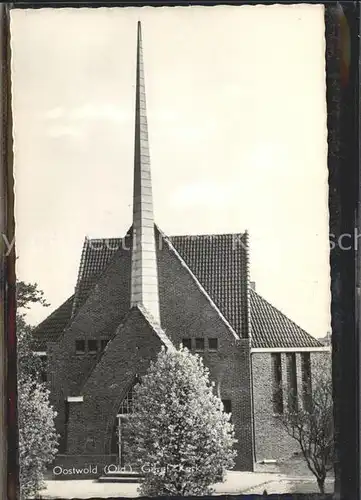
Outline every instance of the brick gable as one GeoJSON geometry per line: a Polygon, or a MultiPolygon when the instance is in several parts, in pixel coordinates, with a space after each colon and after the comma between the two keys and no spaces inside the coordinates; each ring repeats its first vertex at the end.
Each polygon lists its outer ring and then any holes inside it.
{"type": "MultiPolygon", "coordinates": [[[[166,238],[155,225],[157,249],[164,246],[168,240],[215,305],[234,331],[242,338],[248,338],[248,323],[250,320],[252,335],[252,347],[257,348],[310,347],[321,347],[320,343],[248,286],[248,250],[247,233],[241,234],[178,236],[166,238]]],[[[77,285],[74,297],[71,297],[35,329],[36,347],[39,351],[45,348],[47,341],[55,341],[60,338],[65,327],[75,320],[77,314],[88,300],[99,281],[103,281],[104,273],[109,278],[108,269],[114,269],[118,266],[113,262],[121,257],[123,265],[130,268],[130,263],[125,261],[130,259],[130,252],[132,228],[123,239],[119,238],[86,240],[83,249],[77,285]]],[[[124,281],[124,288],[130,289],[130,281],[124,281]]],[[[127,309],[122,306],[121,311],[124,316],[127,309]]],[[[130,279],[130,270],[125,279],[130,279]]],[[[158,251],[158,267],[162,265],[159,260],[158,251]]],[[[165,307],[160,304],[162,311],[165,307]]],[[[122,318],[120,313],[118,319],[122,318]]]]}
{"type": "Polygon", "coordinates": [[[73,403],[69,420],[69,426],[67,449],[70,454],[84,453],[105,454],[111,453],[109,447],[115,418],[127,389],[136,375],[142,376],[146,371],[151,360],[155,360],[158,353],[162,346],[172,347],[153,326],[140,308],[135,307],[130,310],[117,330],[115,335],[106,348],[101,358],[81,389],[84,399],[83,403],[73,403]],[[91,441],[87,440],[88,435],[92,437],[91,441]]]}
{"type": "Polygon", "coordinates": [[[248,235],[244,234],[201,235],[173,236],[169,238],[172,244],[196,277],[235,331],[242,338],[248,338],[247,312],[248,264],[248,235]]]}

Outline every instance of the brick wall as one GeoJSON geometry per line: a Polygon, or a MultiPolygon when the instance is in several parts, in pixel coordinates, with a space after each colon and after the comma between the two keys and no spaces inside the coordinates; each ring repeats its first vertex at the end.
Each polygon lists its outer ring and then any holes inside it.
{"type": "MultiPolygon", "coordinates": [[[[295,440],[288,436],[280,421],[280,417],[274,414],[273,403],[272,399],[273,389],[271,353],[251,353],[252,362],[253,382],[254,412],[255,438],[255,458],[258,463],[263,460],[276,459],[274,460],[286,459],[291,456],[296,452],[300,452],[299,446],[295,440]]],[[[298,403],[302,406],[302,387],[301,354],[296,352],[296,367],[298,398],[298,403]]],[[[311,352],[311,375],[330,355],[329,353],[319,352],[311,352]]],[[[286,353],[281,353],[283,385],[286,385],[287,379],[287,368],[286,353]]],[[[283,395],[283,399],[284,407],[287,408],[288,396],[286,388],[284,386],[283,395]]]]}
{"type": "Polygon", "coordinates": [[[120,331],[108,345],[101,359],[85,384],[83,389],[84,399],[83,403],[71,403],[68,429],[67,452],[71,454],[111,454],[110,444],[116,416],[123,398],[137,374],[141,376],[146,372],[150,361],[156,358],[162,344],[159,338],[154,332],[138,309],[132,309],[120,331]]]}
{"type": "Polygon", "coordinates": [[[129,309],[130,303],[129,291],[130,287],[130,251],[120,248],[86,301],[77,313],[70,327],[65,332],[58,345],[58,353],[57,362],[58,370],[62,364],[61,380],[63,388],[67,390],[67,395],[77,395],[80,388],[97,361],[97,356],[89,353],[78,355],[75,351],[75,339],[82,339],[86,341],[90,339],[100,339],[112,336],[120,322],[129,309]]]}
{"type": "MultiPolygon", "coordinates": [[[[84,395],[84,403],[71,403],[69,407],[69,417],[66,452],[74,455],[85,454],[109,454],[110,437],[116,413],[120,402],[111,395],[113,390],[119,397],[134,370],[146,369],[147,364],[160,348],[160,344],[144,323],[130,327],[130,318],[124,328],[130,334],[118,336],[109,344],[103,356],[86,354],[78,356],[75,352],[75,339],[99,339],[112,334],[129,308],[130,276],[130,251],[120,249],[116,254],[87,300],[79,310],[72,324],[64,333],[58,344],[48,347],[49,365],[52,369],[48,379],[52,389],[51,400],[58,412],[56,423],[58,431],[64,436],[65,412],[65,400],[67,396],[84,395]],[[143,349],[136,350],[137,344],[142,338],[143,349]]],[[[219,346],[217,352],[206,351],[202,354],[222,399],[230,399],[232,403],[232,419],[238,441],[236,466],[237,470],[253,470],[253,436],[249,341],[245,339],[240,340],[232,333],[201,291],[187,270],[165,243],[157,250],[159,280],[161,324],[166,333],[178,347],[183,338],[218,338],[219,346]]],[[[131,321],[136,322],[134,314],[131,321]]]]}
{"type": "Polygon", "coordinates": [[[218,338],[218,348],[217,352],[211,352],[206,348],[204,352],[200,354],[210,371],[211,378],[215,381],[219,396],[223,399],[230,399],[232,403],[232,421],[235,427],[236,438],[238,439],[236,470],[253,470],[253,433],[251,399],[250,368],[250,352],[248,339],[240,339],[233,335],[216,310],[212,307],[187,270],[165,243],[160,251],[158,248],[158,267],[160,298],[160,309],[162,326],[177,348],[184,338],[191,338],[194,342],[196,338],[204,338],[206,346],[208,338],[218,338]]]}
{"type": "MultiPolygon", "coordinates": [[[[51,388],[51,402],[57,410],[58,414],[55,420],[57,430],[63,437],[65,419],[65,406],[64,402],[67,396],[77,396],[84,382],[98,362],[100,354],[75,354],[75,339],[97,339],[99,343],[102,338],[112,336],[116,328],[129,309],[130,299],[129,293],[130,289],[130,251],[120,248],[91,292],[87,300],[80,308],[70,326],[65,331],[58,343],[47,344],[48,356],[50,370],[48,374],[49,384],[51,388]]],[[[61,437],[61,445],[65,441],[61,437]]],[[[62,445],[60,451],[65,451],[62,445]]]]}

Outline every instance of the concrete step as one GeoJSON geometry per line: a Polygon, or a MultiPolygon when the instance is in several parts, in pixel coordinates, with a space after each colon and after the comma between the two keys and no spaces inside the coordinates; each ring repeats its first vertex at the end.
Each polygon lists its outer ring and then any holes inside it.
{"type": "Polygon", "coordinates": [[[112,471],[98,478],[98,482],[110,483],[114,482],[115,483],[138,483],[142,481],[143,475],[139,473],[133,472],[116,471],[112,471]]]}
{"type": "Polygon", "coordinates": [[[137,479],[130,477],[116,477],[100,476],[102,477],[98,478],[98,482],[103,483],[129,483],[136,484],[142,481],[142,479],[137,479]]]}

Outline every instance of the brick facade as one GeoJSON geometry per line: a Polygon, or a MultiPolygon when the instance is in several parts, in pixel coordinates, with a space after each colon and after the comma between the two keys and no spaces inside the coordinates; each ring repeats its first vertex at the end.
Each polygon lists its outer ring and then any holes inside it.
{"type": "MultiPolygon", "coordinates": [[[[255,352],[251,354],[252,366],[253,386],[254,423],[255,429],[255,459],[258,463],[264,460],[279,460],[286,459],[291,456],[296,452],[300,452],[297,442],[287,434],[280,421],[280,417],[276,414],[275,415],[272,397],[274,388],[273,381],[272,356],[270,352],[255,352]]],[[[290,378],[289,367],[287,360],[288,354],[281,352],[281,359],[283,390],[283,405],[286,409],[288,402],[287,382],[290,378]]],[[[295,352],[298,405],[303,405],[303,400],[302,393],[303,389],[302,376],[302,353],[295,352]]],[[[312,378],[312,373],[322,364],[330,358],[330,352],[319,352],[315,351],[310,353],[311,367],[311,380],[312,378]]]]}
{"type": "Polygon", "coordinates": [[[236,462],[236,470],[253,470],[253,436],[250,361],[250,343],[248,338],[240,339],[235,335],[221,318],[218,311],[211,305],[209,299],[200,289],[195,280],[169,247],[165,244],[158,252],[159,285],[162,325],[169,337],[177,348],[181,343],[183,338],[189,338],[193,340],[193,351],[195,346],[195,338],[205,338],[205,349],[201,354],[206,365],[210,370],[211,378],[215,381],[219,396],[223,399],[230,399],[232,404],[232,418],[238,443],[238,454],[236,462]],[[207,338],[218,338],[218,349],[213,353],[207,348],[207,338]]]}
{"type": "Polygon", "coordinates": [[[96,366],[82,388],[84,399],[83,403],[71,403],[71,413],[69,419],[67,438],[67,453],[72,454],[80,454],[85,452],[92,454],[111,454],[110,444],[115,421],[121,402],[130,386],[137,375],[142,376],[146,371],[151,360],[154,360],[162,345],[162,342],[137,308],[133,308],[128,315],[124,325],[120,327],[112,341],[108,345],[96,366]]]}
{"type": "MultiPolygon", "coordinates": [[[[97,457],[99,465],[113,459],[110,443],[116,415],[125,392],[135,374],[142,375],[161,347],[161,343],[138,309],[132,309],[114,335],[114,325],[121,321],[129,307],[130,251],[119,249],[84,304],[80,307],[71,324],[59,341],[48,346],[49,382],[51,386],[51,399],[58,412],[56,426],[62,437],[61,455],[57,459],[56,464],[73,462],[74,467],[86,462],[78,457],[97,457]],[[75,354],[75,340],[101,339],[112,337],[103,354],[75,354]],[[83,395],[83,402],[64,403],[67,397],[83,395]]],[[[216,382],[216,389],[221,399],[231,400],[232,416],[237,442],[236,470],[253,470],[253,436],[249,338],[240,339],[225,321],[171,247],[164,243],[157,251],[161,321],[162,327],[175,346],[179,346],[184,338],[193,339],[193,349],[196,337],[204,339],[206,349],[199,353],[210,370],[211,379],[216,382]],[[212,351],[208,347],[208,338],[216,338],[218,342],[217,349],[212,351]]]]}
{"type": "Polygon", "coordinates": [[[71,323],[57,343],[48,345],[48,364],[51,370],[48,376],[51,392],[51,401],[58,413],[56,420],[57,431],[62,435],[60,449],[61,453],[66,450],[64,441],[65,409],[65,399],[69,396],[78,396],[85,381],[98,362],[99,354],[77,354],[75,350],[75,340],[80,339],[87,340],[96,339],[99,343],[102,338],[111,338],[114,334],[116,328],[129,309],[130,252],[120,248],[84,304],[80,308],[71,323]]]}
{"type": "MultiPolygon", "coordinates": [[[[140,26],[138,22],[133,219],[127,238],[85,240],[75,294],[48,317],[34,332],[35,350],[47,352],[47,376],[51,395],[50,399],[57,412],[55,423],[61,438],[56,464],[66,468],[90,466],[101,468],[114,461],[114,424],[120,405],[135,377],[144,374],[163,344],[170,348],[178,347],[186,338],[192,352],[198,351],[208,368],[218,394],[231,412],[237,440],[236,470],[253,471],[254,459],[281,458],[290,454],[295,446],[280,427],[277,417],[273,415],[274,404],[272,400],[274,367],[269,354],[251,354],[251,348],[285,348],[320,347],[320,343],[249,287],[249,257],[248,234],[231,234],[164,237],[154,223],[153,207],[140,26]],[[132,248],[135,235],[142,244],[132,248]]],[[[298,353],[296,357],[296,370],[292,370],[291,357],[287,371],[285,354],[281,353],[282,376],[301,390],[304,385],[298,353]]]]}
{"type": "MultiPolygon", "coordinates": [[[[48,378],[51,389],[51,401],[57,410],[56,427],[61,436],[60,454],[56,461],[69,462],[71,456],[76,464],[84,463],[85,457],[98,457],[99,464],[115,459],[110,444],[111,436],[118,407],[136,367],[138,374],[142,373],[160,349],[161,341],[140,313],[133,310],[130,314],[130,269],[131,247],[117,249],[98,280],[58,341],[48,343],[48,378]],[[80,355],[75,352],[75,339],[100,341],[107,338],[111,339],[103,355],[86,353],[80,355]],[[84,395],[84,403],[65,403],[66,397],[84,395]]],[[[173,247],[164,241],[157,248],[161,326],[170,340],[176,348],[186,339],[191,343],[191,349],[202,356],[221,399],[230,401],[237,442],[236,470],[253,470],[254,461],[287,458],[297,450],[297,443],[286,434],[274,412],[274,370],[271,353],[252,352],[247,331],[241,339],[234,331],[173,247]],[[217,339],[217,349],[209,349],[209,339],[217,339]],[[200,350],[196,349],[196,340],[203,339],[204,347],[200,350]]],[[[283,384],[290,383],[292,359],[284,350],[280,355],[283,384]]],[[[296,370],[293,384],[297,386],[301,405],[304,383],[301,367],[301,353],[295,354],[296,370]]],[[[328,353],[311,352],[311,373],[328,353]]],[[[288,404],[287,391],[283,391],[283,406],[288,404]]],[[[156,228],[156,238],[159,243],[160,235],[156,228]]]]}

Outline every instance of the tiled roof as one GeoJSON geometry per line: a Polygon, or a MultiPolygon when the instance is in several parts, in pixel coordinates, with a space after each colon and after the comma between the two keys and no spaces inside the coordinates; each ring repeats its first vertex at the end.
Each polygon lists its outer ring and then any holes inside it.
{"type": "Polygon", "coordinates": [[[248,250],[247,233],[241,234],[202,235],[190,236],[174,236],[169,238],[172,244],[195,276],[238,335],[242,337],[247,335],[247,296],[248,250]]]}
{"type": "Polygon", "coordinates": [[[74,301],[72,315],[74,316],[75,314],[86,299],[91,289],[96,283],[104,270],[111,260],[117,250],[123,246],[121,245],[129,245],[130,232],[128,231],[127,235],[123,238],[86,239],[83,246],[74,301]]]}
{"type": "MultiPolygon", "coordinates": [[[[247,298],[248,252],[247,233],[239,234],[175,236],[169,238],[172,245],[237,334],[243,337],[247,332],[247,298]]],[[[125,238],[100,239],[86,240],[84,244],[75,295],[66,301],[35,329],[34,334],[40,351],[45,349],[45,341],[56,341],[73,316],[83,303],[119,248],[130,248],[131,229],[125,238]]],[[[283,348],[322,347],[321,343],[311,336],[253,290],[250,290],[250,317],[252,337],[252,346],[256,348],[283,348]]]]}
{"type": "Polygon", "coordinates": [[[73,303],[74,295],[69,298],[36,327],[33,332],[34,340],[34,349],[39,350],[46,350],[46,342],[57,341],[70,319],[73,303]]]}
{"type": "Polygon", "coordinates": [[[252,341],[252,347],[257,348],[294,348],[317,347],[322,347],[321,343],[310,335],[281,312],[273,306],[253,290],[250,290],[251,323],[252,341]]]}

